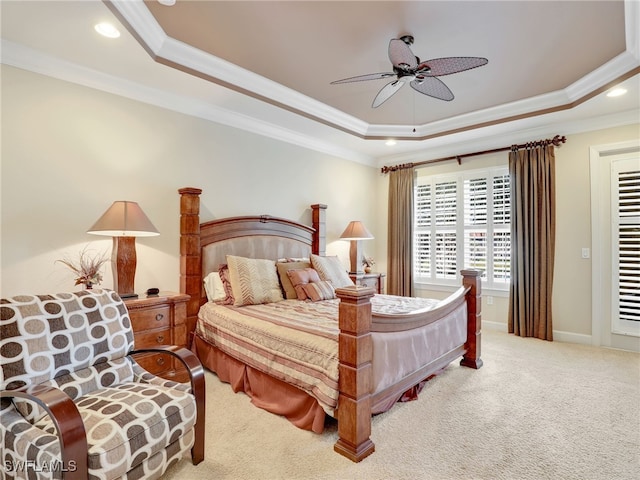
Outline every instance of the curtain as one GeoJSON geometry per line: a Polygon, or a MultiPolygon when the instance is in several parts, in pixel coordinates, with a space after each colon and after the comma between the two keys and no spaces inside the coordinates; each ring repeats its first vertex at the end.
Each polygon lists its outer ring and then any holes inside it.
{"type": "Polygon", "coordinates": [[[392,295],[413,296],[413,257],[412,252],[413,230],[413,198],[414,168],[402,168],[389,173],[388,225],[388,255],[387,278],[387,293],[392,295]]]}
{"type": "Polygon", "coordinates": [[[554,146],[545,142],[529,145],[521,149],[513,148],[509,155],[509,165],[511,189],[511,278],[509,308],[508,331],[519,336],[553,340],[552,325],[552,294],[554,263],[555,235],[555,159],[554,146]]]}

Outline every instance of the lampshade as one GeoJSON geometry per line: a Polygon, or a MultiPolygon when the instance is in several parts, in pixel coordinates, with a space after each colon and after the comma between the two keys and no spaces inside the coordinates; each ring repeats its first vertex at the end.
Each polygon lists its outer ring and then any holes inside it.
{"type": "Polygon", "coordinates": [[[361,240],[372,239],[374,238],[361,221],[351,221],[346,228],[340,237],[343,240],[350,240],[350,274],[358,275],[363,273],[362,264],[361,240]]]}
{"type": "Polygon", "coordinates": [[[136,202],[126,201],[115,201],[109,208],[87,232],[91,234],[109,236],[113,237],[113,247],[111,260],[114,283],[114,290],[124,299],[137,297],[134,291],[134,283],[137,260],[135,245],[135,237],[152,236],[160,235],[158,231],[136,202]]]}
{"type": "Polygon", "coordinates": [[[136,202],[126,201],[115,201],[109,208],[87,232],[91,234],[118,237],[134,237],[155,236],[159,235],[159,232],[136,202]]]}
{"type": "Polygon", "coordinates": [[[374,238],[361,221],[351,221],[341,235],[340,238],[344,240],[351,240],[372,239],[374,238]]]}

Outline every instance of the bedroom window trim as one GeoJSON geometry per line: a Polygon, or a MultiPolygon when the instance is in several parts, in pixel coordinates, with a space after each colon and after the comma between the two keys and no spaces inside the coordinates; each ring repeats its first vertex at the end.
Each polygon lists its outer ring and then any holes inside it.
{"type": "Polygon", "coordinates": [[[470,170],[456,173],[432,175],[418,175],[414,189],[414,282],[418,288],[454,286],[459,283],[461,268],[480,268],[484,270],[482,279],[483,289],[508,293],[510,280],[510,222],[509,172],[506,166],[470,170]],[[501,251],[502,256],[496,256],[501,251]]]}

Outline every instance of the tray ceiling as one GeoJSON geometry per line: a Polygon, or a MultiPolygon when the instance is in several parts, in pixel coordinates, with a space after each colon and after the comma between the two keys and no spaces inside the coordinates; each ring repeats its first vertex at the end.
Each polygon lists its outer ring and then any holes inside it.
{"type": "Polygon", "coordinates": [[[35,69],[29,59],[13,60],[15,51],[58,60],[143,86],[156,93],[165,92],[165,106],[190,112],[200,109],[200,116],[220,122],[227,112],[225,123],[367,163],[377,163],[407,159],[428,148],[474,140],[507,131],[540,132],[542,126],[570,120],[592,118],[638,110],[639,41],[638,36],[639,10],[637,2],[629,1],[339,1],[178,1],[170,7],[156,1],[116,0],[106,1],[2,2],[2,28],[4,63],[35,69]],[[486,56],[488,65],[441,78],[456,96],[450,103],[420,94],[407,86],[379,107],[371,109],[371,102],[386,80],[330,85],[333,80],[369,73],[392,71],[387,52],[389,40],[409,33],[415,37],[411,50],[422,60],[448,56],[486,56]],[[126,33],[119,43],[79,39],[79,31],[101,18],[110,18],[126,33]],[[603,91],[622,81],[632,90],[625,100],[615,103],[603,101],[603,91]],[[382,142],[391,136],[400,142],[393,153],[382,142]]]}

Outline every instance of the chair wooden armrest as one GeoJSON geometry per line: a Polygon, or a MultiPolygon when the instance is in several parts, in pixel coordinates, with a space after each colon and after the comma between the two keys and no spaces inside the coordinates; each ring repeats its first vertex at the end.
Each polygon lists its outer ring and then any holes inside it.
{"type": "Polygon", "coordinates": [[[60,390],[50,386],[35,385],[25,388],[0,391],[0,398],[14,399],[19,398],[35,402],[49,414],[57,431],[61,446],[61,457],[65,480],[86,480],[88,476],[88,467],[87,463],[88,449],[84,424],[81,416],[73,400],[60,390]]]}
{"type": "Polygon", "coordinates": [[[195,439],[194,445],[192,449],[192,463],[195,465],[199,464],[204,458],[205,418],[205,383],[204,370],[200,361],[196,355],[186,348],[173,345],[162,346],[138,349],[131,351],[128,355],[144,353],[159,353],[168,354],[180,360],[187,370],[189,374],[191,386],[191,391],[195,398],[197,411],[197,419],[194,427],[195,439]]]}
{"type": "Polygon", "coordinates": [[[193,387],[194,380],[198,382],[201,380],[204,386],[204,370],[197,356],[192,352],[186,348],[172,345],[133,349],[128,355],[147,353],[155,353],[168,354],[180,360],[187,370],[193,387]]]}

